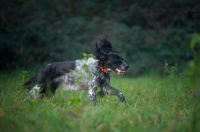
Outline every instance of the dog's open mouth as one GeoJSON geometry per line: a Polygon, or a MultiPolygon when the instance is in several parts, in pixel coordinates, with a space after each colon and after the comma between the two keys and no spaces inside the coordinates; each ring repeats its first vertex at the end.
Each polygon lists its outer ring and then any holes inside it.
{"type": "Polygon", "coordinates": [[[123,76],[123,75],[125,71],[123,70],[119,70],[121,69],[116,68],[116,72],[119,76],[123,76]]]}

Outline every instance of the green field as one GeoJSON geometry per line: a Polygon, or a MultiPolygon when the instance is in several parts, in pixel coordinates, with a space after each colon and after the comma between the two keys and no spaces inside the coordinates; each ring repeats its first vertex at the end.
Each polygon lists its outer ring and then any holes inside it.
{"type": "Polygon", "coordinates": [[[14,73],[10,74],[0,74],[0,132],[7,132],[52,132],[111,132],[111,131],[118,132],[170,132],[174,131],[187,132],[200,131],[199,109],[200,107],[199,98],[199,94],[194,91],[187,83],[186,78],[178,78],[162,77],[158,75],[145,76],[136,78],[114,77],[111,80],[111,85],[121,90],[125,95],[127,102],[123,103],[119,102],[118,98],[111,96],[107,96],[103,98],[98,98],[98,106],[93,106],[89,105],[86,91],[66,91],[58,90],[55,96],[51,98],[39,99],[35,100],[31,97],[25,99],[25,93],[22,89],[21,85],[24,80],[23,74],[14,73]]]}

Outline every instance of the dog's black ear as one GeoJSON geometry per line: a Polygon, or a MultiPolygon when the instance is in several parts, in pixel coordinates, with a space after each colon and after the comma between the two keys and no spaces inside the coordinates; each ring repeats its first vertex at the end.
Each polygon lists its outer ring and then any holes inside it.
{"type": "Polygon", "coordinates": [[[107,58],[108,54],[112,52],[112,46],[110,42],[103,38],[101,38],[96,40],[92,43],[91,48],[91,50],[92,54],[96,56],[97,59],[101,60],[105,60],[107,58]]]}
{"type": "Polygon", "coordinates": [[[109,53],[107,53],[100,48],[96,42],[96,47],[97,53],[96,51],[97,55],[96,57],[99,57],[97,59],[101,60],[105,60],[107,58],[108,54],[109,53]]]}
{"type": "Polygon", "coordinates": [[[104,38],[100,38],[99,41],[100,48],[107,53],[113,52],[112,50],[112,46],[111,43],[104,38]]]}

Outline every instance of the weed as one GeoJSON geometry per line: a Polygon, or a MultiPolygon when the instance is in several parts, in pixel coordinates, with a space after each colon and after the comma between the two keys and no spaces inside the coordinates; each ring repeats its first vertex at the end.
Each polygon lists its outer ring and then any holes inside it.
{"type": "Polygon", "coordinates": [[[183,78],[184,77],[184,73],[180,73],[178,69],[178,64],[177,63],[173,66],[169,66],[166,62],[165,68],[164,66],[165,70],[166,71],[164,72],[169,74],[171,78],[183,78]]]}

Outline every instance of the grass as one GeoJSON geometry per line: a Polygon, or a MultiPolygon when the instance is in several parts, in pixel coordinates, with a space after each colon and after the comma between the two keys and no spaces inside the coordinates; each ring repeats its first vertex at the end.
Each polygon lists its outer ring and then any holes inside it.
{"type": "Polygon", "coordinates": [[[123,131],[124,132],[140,132],[144,131],[153,132],[169,132],[174,131],[187,132],[200,131],[199,110],[200,106],[199,99],[194,96],[194,91],[187,87],[187,83],[184,79],[176,78],[153,76],[148,76],[137,78],[127,78],[113,77],[111,81],[111,85],[121,90],[125,95],[127,102],[123,103],[119,102],[118,98],[111,96],[107,96],[103,98],[98,98],[98,106],[93,106],[89,105],[86,91],[62,91],[61,89],[57,91],[55,96],[51,98],[46,98],[42,100],[39,99],[35,100],[31,97],[25,100],[24,98],[25,93],[22,89],[21,85],[24,80],[24,74],[13,73],[11,74],[0,74],[0,132],[9,132],[13,131],[18,132],[34,132],[38,131],[45,132],[61,132],[65,131],[76,132],[78,131],[83,132],[108,132],[112,131],[117,132],[123,131]]]}

